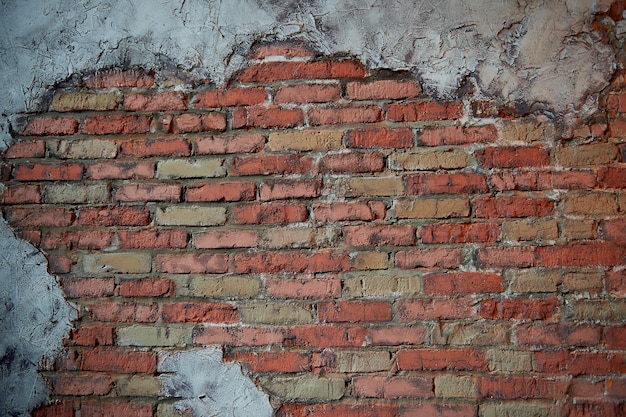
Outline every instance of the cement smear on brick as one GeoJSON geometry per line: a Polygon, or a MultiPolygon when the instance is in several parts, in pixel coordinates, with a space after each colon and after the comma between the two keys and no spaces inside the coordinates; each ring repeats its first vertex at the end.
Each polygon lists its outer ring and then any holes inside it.
{"type": "Polygon", "coordinates": [[[16,238],[5,221],[0,216],[0,307],[0,416],[29,416],[32,409],[46,402],[48,397],[48,390],[43,379],[38,372],[42,360],[51,360],[62,346],[61,341],[71,327],[70,322],[76,318],[76,312],[65,300],[56,279],[47,272],[47,262],[43,254],[30,244],[16,238]]]}
{"type": "Polygon", "coordinates": [[[164,373],[159,376],[163,384],[162,396],[166,398],[181,398],[173,404],[178,411],[190,410],[194,417],[215,417],[219,416],[238,417],[256,416],[261,417],[270,417],[273,413],[268,396],[257,388],[253,382],[243,375],[240,364],[223,362],[221,348],[208,348],[165,354],[159,362],[157,371],[164,373]]]}

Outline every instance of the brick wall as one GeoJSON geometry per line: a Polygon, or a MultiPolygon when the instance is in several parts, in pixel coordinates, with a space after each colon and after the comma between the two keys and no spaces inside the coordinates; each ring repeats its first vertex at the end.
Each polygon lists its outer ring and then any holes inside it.
{"type": "Polygon", "coordinates": [[[409,75],[398,73],[371,73],[353,59],[321,59],[300,46],[270,45],[254,50],[249,66],[220,89],[205,85],[183,88],[152,73],[135,70],[107,70],[56,89],[47,113],[32,114],[1,162],[3,214],[19,235],[44,251],[67,296],[81,311],[61,357],[44,372],[57,402],[36,412],[35,416],[168,416],[172,399],[159,399],[157,364],[163,352],[210,345],[223,346],[225,360],[241,362],[259,386],[270,394],[279,416],[447,416],[612,416],[626,413],[626,163],[626,96],[620,76],[601,98],[601,111],[569,131],[543,117],[517,114],[513,105],[487,101],[447,101],[430,98],[409,75]]]}

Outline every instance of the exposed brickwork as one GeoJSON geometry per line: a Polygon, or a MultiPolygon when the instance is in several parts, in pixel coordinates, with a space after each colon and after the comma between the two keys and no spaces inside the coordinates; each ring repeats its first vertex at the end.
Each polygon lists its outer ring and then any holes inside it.
{"type": "Polygon", "coordinates": [[[3,214],[16,231],[46,252],[67,296],[82,312],[65,344],[66,350],[46,375],[56,402],[37,411],[35,416],[167,416],[155,377],[160,350],[223,345],[227,360],[240,361],[272,397],[281,417],[538,416],[624,416],[626,404],[626,245],[626,94],[617,86],[606,94],[608,128],[589,122],[564,139],[549,119],[532,116],[498,118],[489,102],[439,101],[427,96],[416,81],[401,74],[368,74],[362,63],[343,59],[317,59],[304,45],[274,45],[255,48],[250,66],[223,87],[192,90],[158,88],[150,71],[109,70],[54,93],[49,114],[32,114],[0,164],[4,189],[0,197],[3,214]]]}

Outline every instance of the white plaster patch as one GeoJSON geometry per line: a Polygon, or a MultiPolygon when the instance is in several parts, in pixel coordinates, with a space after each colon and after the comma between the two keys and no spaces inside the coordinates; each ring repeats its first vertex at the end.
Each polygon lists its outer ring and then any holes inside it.
{"type": "Polygon", "coordinates": [[[38,370],[43,359],[51,360],[62,346],[62,340],[71,327],[70,322],[76,318],[76,310],[66,302],[56,279],[47,272],[47,262],[43,254],[30,244],[16,238],[5,221],[0,216],[0,297],[0,416],[29,416],[32,409],[45,403],[48,397],[48,390],[38,370]]]}
{"type": "Polygon", "coordinates": [[[169,398],[181,398],[173,404],[178,411],[191,410],[193,417],[246,417],[250,416],[267,417],[272,416],[273,412],[268,396],[257,388],[253,382],[243,375],[240,365],[233,363],[225,363],[222,359],[222,349],[209,347],[208,348],[172,353],[165,353],[159,362],[157,371],[164,373],[159,376],[163,384],[162,397],[169,398]]]}

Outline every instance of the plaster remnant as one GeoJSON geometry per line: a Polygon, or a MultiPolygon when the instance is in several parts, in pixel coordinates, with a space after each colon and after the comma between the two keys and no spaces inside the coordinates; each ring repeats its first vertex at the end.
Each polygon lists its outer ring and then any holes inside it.
{"type": "Polygon", "coordinates": [[[56,279],[47,272],[47,262],[43,254],[30,244],[16,238],[5,221],[0,216],[0,307],[0,415],[16,417],[30,416],[30,411],[47,402],[49,391],[38,371],[43,360],[51,360],[62,347],[62,340],[71,328],[71,321],[77,318],[76,310],[66,302],[56,279]]]}
{"type": "Polygon", "coordinates": [[[245,417],[253,415],[261,417],[272,416],[273,410],[270,404],[268,395],[259,390],[251,380],[244,376],[240,366],[235,363],[225,363],[222,359],[223,355],[220,347],[208,347],[201,349],[197,349],[181,352],[172,352],[164,353],[159,362],[157,371],[162,373],[159,377],[163,385],[161,396],[165,398],[181,398],[173,404],[177,411],[190,410],[194,417],[245,417]]]}

